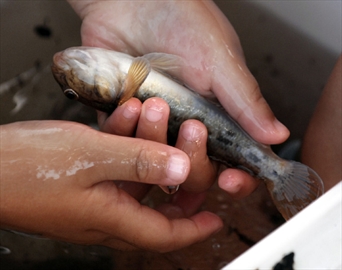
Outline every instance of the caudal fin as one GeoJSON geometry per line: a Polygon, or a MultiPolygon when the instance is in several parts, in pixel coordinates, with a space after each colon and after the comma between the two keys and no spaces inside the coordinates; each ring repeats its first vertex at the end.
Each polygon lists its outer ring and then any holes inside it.
{"type": "Polygon", "coordinates": [[[272,182],[267,183],[267,186],[270,193],[277,208],[284,218],[287,220],[289,219],[323,194],[324,190],[323,183],[321,179],[315,171],[305,165],[298,162],[290,161],[286,167],[284,174],[280,177],[279,181],[272,182]]]}

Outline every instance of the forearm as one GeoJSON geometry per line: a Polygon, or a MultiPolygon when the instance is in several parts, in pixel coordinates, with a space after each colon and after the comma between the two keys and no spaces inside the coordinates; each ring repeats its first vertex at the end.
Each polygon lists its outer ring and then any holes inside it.
{"type": "Polygon", "coordinates": [[[325,190],[329,189],[342,179],[342,125],[341,121],[342,113],[342,55],[338,61],[326,85],[310,123],[305,136],[302,152],[302,156],[303,162],[314,168],[324,181],[325,185],[325,190]]]}

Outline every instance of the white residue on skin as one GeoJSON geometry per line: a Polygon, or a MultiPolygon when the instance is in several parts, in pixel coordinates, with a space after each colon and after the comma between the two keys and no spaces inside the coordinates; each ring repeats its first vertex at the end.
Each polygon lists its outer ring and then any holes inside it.
{"type": "Polygon", "coordinates": [[[41,166],[40,165],[37,169],[38,173],[37,171],[36,177],[39,179],[44,177],[43,181],[47,181],[45,180],[50,179],[56,180],[60,178],[61,172],[53,169],[44,168],[41,166]]]}
{"type": "Polygon", "coordinates": [[[103,164],[109,164],[113,163],[116,159],[114,158],[109,158],[100,162],[103,164]]]}
{"type": "Polygon", "coordinates": [[[25,132],[21,132],[21,136],[23,137],[27,137],[39,135],[47,135],[56,133],[61,132],[64,130],[61,128],[54,127],[52,128],[43,129],[29,130],[25,130],[25,132]]]}
{"type": "Polygon", "coordinates": [[[75,175],[79,170],[82,170],[87,169],[94,166],[94,162],[82,161],[76,160],[73,165],[66,170],[67,171],[62,170],[58,170],[49,168],[46,166],[38,166],[36,175],[37,179],[41,179],[45,181],[49,179],[55,180],[60,179],[63,173],[67,176],[75,175]]]}
{"type": "Polygon", "coordinates": [[[138,159],[134,158],[125,158],[127,159],[122,159],[121,162],[121,164],[125,165],[136,164],[136,160],[138,159]]]}
{"type": "MultiPolygon", "coordinates": [[[[147,159],[141,158],[125,158],[127,159],[123,159],[119,162],[123,165],[125,165],[136,166],[138,170],[141,170],[145,168],[152,167],[160,168],[166,165],[164,164],[162,164],[159,159],[155,159],[148,161],[147,159]]],[[[158,154],[164,156],[168,155],[164,152],[162,152],[158,151],[158,154]]]]}
{"type": "Polygon", "coordinates": [[[84,169],[87,169],[94,166],[94,162],[82,161],[76,160],[73,166],[69,168],[66,172],[66,176],[74,175],[78,172],[77,171],[84,169]]]}

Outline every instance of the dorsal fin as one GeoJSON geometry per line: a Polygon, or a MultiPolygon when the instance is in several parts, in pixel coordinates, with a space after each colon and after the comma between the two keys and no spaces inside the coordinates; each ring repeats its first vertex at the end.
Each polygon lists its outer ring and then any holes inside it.
{"type": "Polygon", "coordinates": [[[144,54],[143,58],[147,59],[150,63],[152,69],[161,73],[164,75],[167,75],[179,80],[182,81],[181,69],[183,65],[184,61],[181,57],[176,55],[164,53],[150,53],[145,55],[144,54]]]}
{"type": "Polygon", "coordinates": [[[138,57],[134,59],[133,59],[132,63],[128,71],[128,73],[123,86],[122,89],[120,99],[118,104],[121,105],[127,101],[132,97],[134,96],[136,92],[145,80],[150,72],[151,68],[151,66],[149,60],[143,57],[138,57]]]}

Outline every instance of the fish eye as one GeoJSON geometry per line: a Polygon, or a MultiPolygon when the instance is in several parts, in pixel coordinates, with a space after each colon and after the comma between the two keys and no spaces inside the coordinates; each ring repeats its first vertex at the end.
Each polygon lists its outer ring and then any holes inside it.
{"type": "Polygon", "coordinates": [[[80,97],[79,96],[73,89],[67,89],[65,90],[64,91],[64,95],[68,98],[72,100],[76,100],[80,97]]]}

